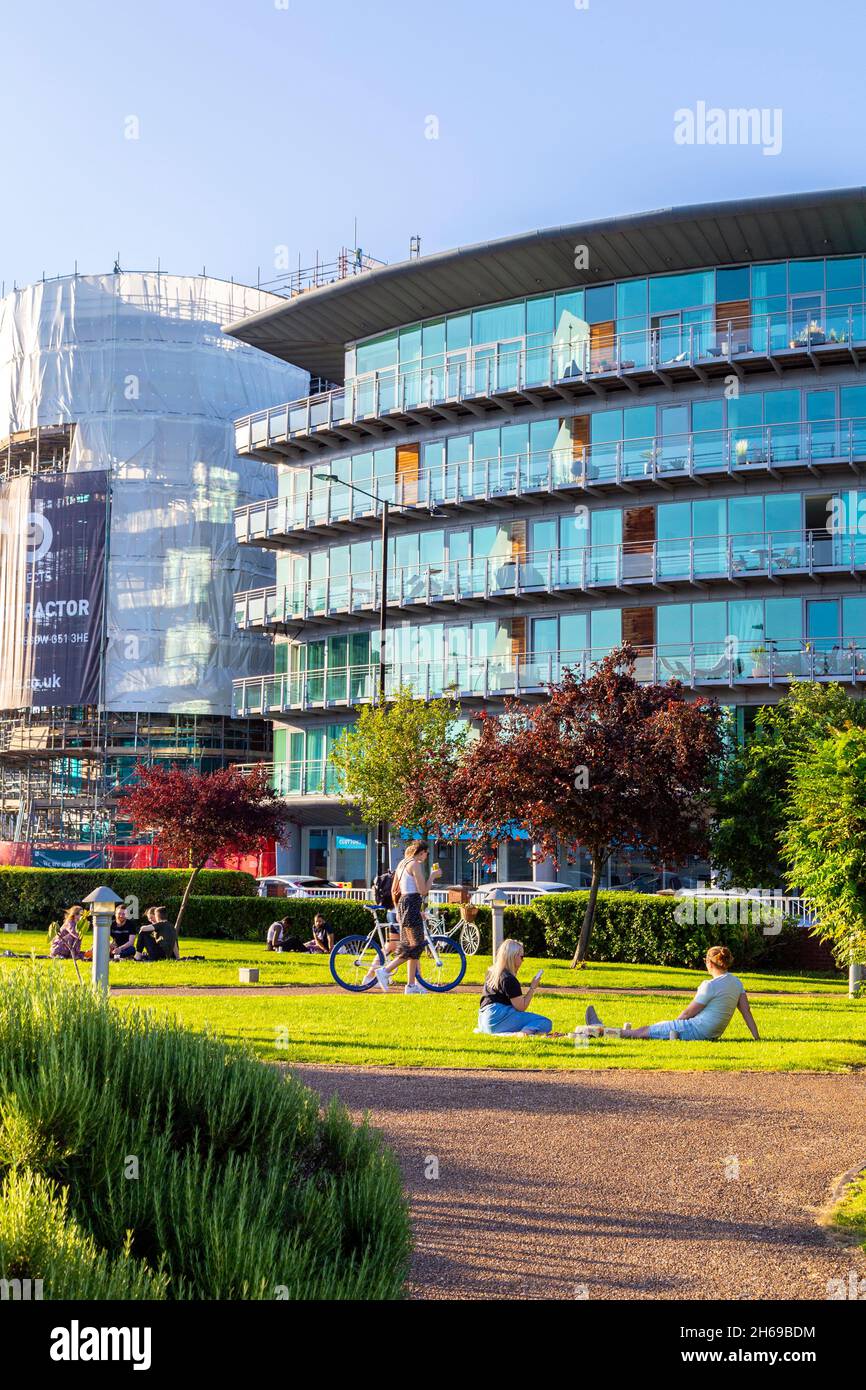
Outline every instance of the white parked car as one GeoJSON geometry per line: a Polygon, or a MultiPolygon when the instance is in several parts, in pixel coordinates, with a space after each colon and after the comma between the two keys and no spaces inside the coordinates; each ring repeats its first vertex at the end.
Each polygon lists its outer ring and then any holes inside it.
{"type": "Polygon", "coordinates": [[[305,875],[273,875],[258,879],[257,895],[262,897],[307,898],[313,895],[311,890],[323,890],[332,889],[338,892],[337,885],[329,880],[325,880],[317,876],[305,875]]]}
{"type": "Polygon", "coordinates": [[[551,881],[510,881],[484,884],[472,892],[470,900],[474,904],[488,906],[496,899],[501,899],[510,905],[526,905],[534,898],[546,894],[576,891],[575,885],[551,881]]]}

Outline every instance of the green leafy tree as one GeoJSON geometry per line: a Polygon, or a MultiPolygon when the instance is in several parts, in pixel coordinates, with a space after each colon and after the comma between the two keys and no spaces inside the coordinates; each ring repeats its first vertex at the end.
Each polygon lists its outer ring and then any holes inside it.
{"type": "Polygon", "coordinates": [[[329,756],[338,776],[340,797],[360,822],[368,824],[402,824],[413,828],[425,826],[429,814],[423,791],[430,765],[446,769],[460,756],[468,735],[457,704],[444,698],[423,702],[404,687],[388,705],[361,706],[356,722],[341,733],[329,756]]]}
{"type": "Polygon", "coordinates": [[[797,681],[776,705],[759,708],[752,733],[724,759],[716,801],[710,855],[724,882],[746,888],[780,886],[786,877],[780,841],[786,822],[791,774],[810,749],[833,730],[849,724],[866,727],[866,702],[853,697],[839,685],[797,681]]]}
{"type": "Polygon", "coordinates": [[[850,964],[866,961],[866,730],[857,726],[835,731],[809,749],[793,769],[782,837],[783,856],[794,880],[815,905],[818,917],[817,934],[831,943],[838,961],[850,964]]]}

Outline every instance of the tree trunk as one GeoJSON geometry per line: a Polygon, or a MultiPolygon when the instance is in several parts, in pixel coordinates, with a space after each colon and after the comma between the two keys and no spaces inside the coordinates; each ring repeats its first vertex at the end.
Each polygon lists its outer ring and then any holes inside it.
{"type": "Polygon", "coordinates": [[[175,925],[178,936],[180,933],[180,927],[194,882],[207,860],[194,867],[184,891],[175,925]]]}
{"type": "Polygon", "coordinates": [[[582,967],[585,963],[589,938],[594,920],[597,899],[604,862],[602,858],[592,855],[592,880],[587,904],[577,947],[570,968],[582,967]]]}

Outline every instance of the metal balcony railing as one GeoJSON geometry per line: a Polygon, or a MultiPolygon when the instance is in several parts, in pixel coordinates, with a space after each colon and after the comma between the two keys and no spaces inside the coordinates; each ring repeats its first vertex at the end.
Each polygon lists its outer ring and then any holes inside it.
{"type": "MultiPolygon", "coordinates": [[[[731,688],[785,684],[796,680],[839,681],[858,685],[866,682],[866,638],[852,638],[813,642],[797,639],[749,644],[730,637],[716,643],[680,643],[639,647],[636,665],[636,679],[647,683],[677,679],[690,688],[731,688]]],[[[455,657],[442,661],[390,662],[386,669],[386,697],[391,698],[404,686],[422,700],[443,696],[483,700],[542,693],[548,684],[559,679],[566,666],[584,677],[609,649],[585,649],[499,657],[455,657]]],[[[234,681],[235,714],[265,716],[285,711],[354,706],[376,701],[380,668],[373,662],[234,681]]]]}
{"type": "Polygon", "coordinates": [[[395,509],[409,511],[531,495],[566,493],[597,485],[625,486],[715,475],[731,476],[821,466],[853,467],[866,459],[866,417],[853,417],[821,422],[802,421],[785,424],[645,437],[634,440],[513,454],[420,470],[417,477],[399,479],[366,477],[353,480],[372,494],[372,499],[338,481],[315,486],[300,499],[275,498],[238,508],[234,513],[236,539],[242,543],[265,543],[270,539],[374,517],[384,499],[395,509]]]}
{"type": "Polygon", "coordinates": [[[544,334],[473,346],[405,366],[395,366],[351,378],[345,386],[251,414],[236,421],[236,447],[241,453],[270,448],[271,443],[341,427],[359,421],[462,402],[548,389],[563,385],[644,374],[666,383],[673,376],[704,374],[714,364],[720,369],[746,358],[817,365],[822,357],[845,356],[857,361],[856,346],[866,346],[866,305],[859,303],[825,310],[805,323],[801,312],[790,306],[780,311],[717,322],[711,306],[704,322],[637,329],[608,334],[593,344],[588,330],[572,330],[567,337],[544,334]]]}
{"type": "MultiPolygon", "coordinates": [[[[673,582],[702,583],[708,580],[741,581],[748,578],[784,579],[846,571],[855,574],[866,570],[866,535],[830,534],[825,530],[742,533],[596,546],[401,567],[388,573],[387,606],[409,608],[524,598],[561,592],[665,585],[673,582]]],[[[381,572],[369,571],[359,574],[305,582],[294,587],[274,586],[236,594],[235,621],[243,628],[278,628],[285,623],[380,610],[382,591],[381,572]]]]}

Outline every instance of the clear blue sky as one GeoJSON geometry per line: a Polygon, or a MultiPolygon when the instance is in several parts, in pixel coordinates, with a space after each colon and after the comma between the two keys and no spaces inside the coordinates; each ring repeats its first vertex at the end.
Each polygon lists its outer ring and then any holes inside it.
{"type": "Polygon", "coordinates": [[[569,0],[130,0],[40,0],[6,7],[0,26],[4,106],[0,159],[4,186],[0,278],[20,285],[45,273],[110,269],[118,250],[124,267],[198,271],[244,279],[273,278],[278,245],[309,264],[317,250],[328,258],[351,240],[356,215],[362,248],[388,261],[405,258],[411,234],[420,233],[424,253],[533,228],[681,203],[864,183],[863,55],[866,20],[861,0],[731,0],[715,5],[694,0],[590,0],[586,10],[569,0]],[[752,146],[684,147],[673,142],[674,111],[703,101],[712,106],[782,108],[783,148],[775,158],[752,146]],[[129,116],[140,122],[140,139],[123,138],[129,116]],[[438,118],[439,139],[425,139],[425,121],[438,118]]]}

